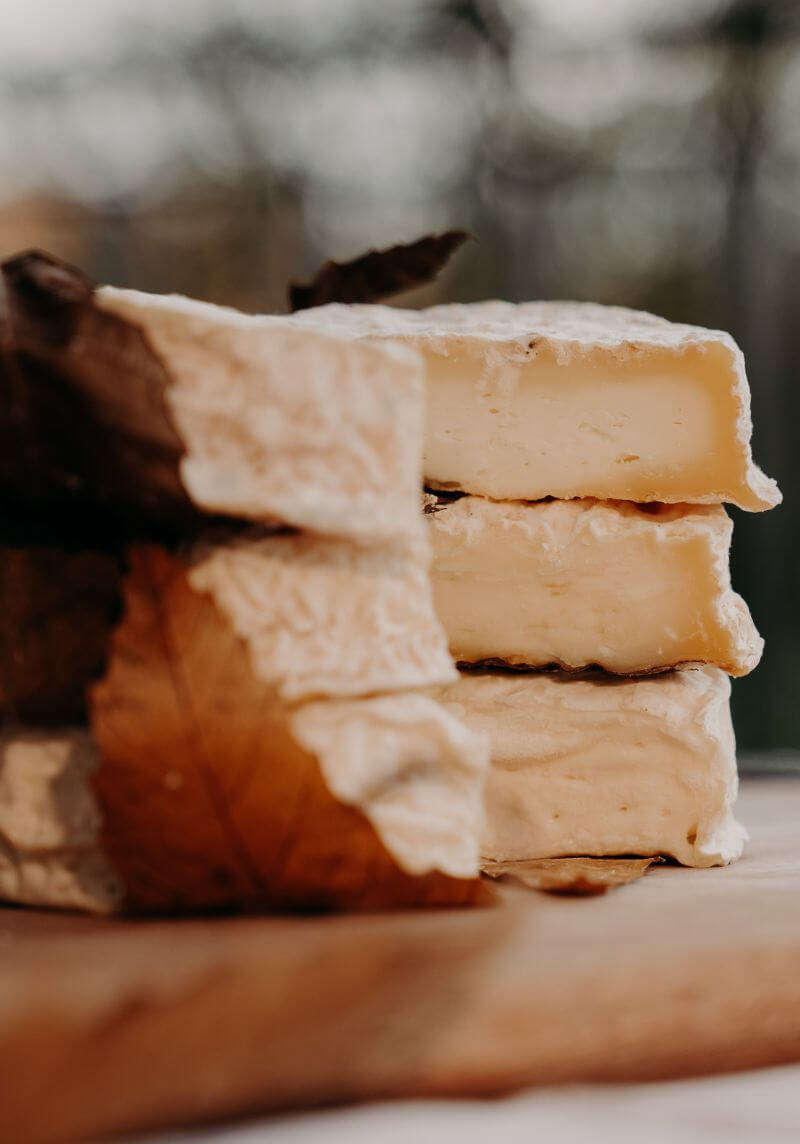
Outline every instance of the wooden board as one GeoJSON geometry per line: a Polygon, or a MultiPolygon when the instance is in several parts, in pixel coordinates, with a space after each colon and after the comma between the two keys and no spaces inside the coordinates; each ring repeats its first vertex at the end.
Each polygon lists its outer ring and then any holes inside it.
{"type": "Polygon", "coordinates": [[[740,811],[753,839],[746,857],[733,868],[701,872],[659,866],[639,882],[601,898],[567,900],[515,890],[504,905],[493,909],[348,918],[214,920],[158,923],[95,920],[14,909],[0,910],[0,1139],[8,1142],[87,1140],[99,1135],[241,1115],[246,1112],[388,1096],[495,1094],[538,1083],[674,1077],[800,1060],[800,779],[752,779],[744,786],[740,811]]]}

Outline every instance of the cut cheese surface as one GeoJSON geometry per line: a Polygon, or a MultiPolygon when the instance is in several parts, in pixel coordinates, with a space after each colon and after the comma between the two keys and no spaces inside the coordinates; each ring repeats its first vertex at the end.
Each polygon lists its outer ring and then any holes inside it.
{"type": "Polygon", "coordinates": [[[0,899],[33,906],[56,907],[104,912],[117,908],[123,891],[99,845],[100,813],[90,786],[90,776],[97,759],[88,732],[76,729],[46,731],[14,729],[0,734],[0,899]]]}
{"type": "Polygon", "coordinates": [[[728,559],[733,524],[722,506],[659,505],[648,508],[625,502],[574,501],[497,502],[469,495],[453,500],[427,496],[427,514],[434,555],[432,577],[435,604],[456,661],[472,663],[493,660],[519,666],[539,667],[554,664],[575,670],[595,664],[613,673],[638,674],[690,662],[712,663],[737,676],[754,669],[764,647],[744,600],[731,589],[728,559]]]}
{"type": "Polygon", "coordinates": [[[444,631],[435,614],[428,572],[429,555],[426,545],[402,549],[396,546],[373,547],[300,533],[264,535],[257,531],[225,544],[197,548],[189,578],[192,588],[209,594],[248,647],[255,673],[265,682],[275,685],[282,697],[290,701],[319,697],[362,696],[449,681],[457,677],[444,631]]]}
{"type": "Polygon", "coordinates": [[[648,502],[733,503],[752,511],[771,508],[781,500],[777,486],[753,463],[750,446],[752,428],[749,390],[741,352],[729,334],[673,323],[646,313],[588,303],[491,301],[410,311],[383,306],[325,306],[294,316],[293,321],[321,330],[349,331],[352,336],[394,338],[421,350],[427,362],[427,418],[424,465],[426,483],[437,488],[458,489],[498,499],[526,499],[590,497],[648,502]]]}
{"type": "Polygon", "coordinates": [[[598,673],[579,678],[558,673],[463,673],[457,683],[436,690],[435,696],[470,727],[490,735],[492,760],[487,789],[487,820],[481,849],[487,859],[506,860],[577,855],[667,855],[688,866],[720,866],[739,857],[747,834],[732,814],[737,791],[735,745],[729,709],[730,682],[723,672],[709,666],[635,679],[620,680],[598,673]]]}
{"type": "Polygon", "coordinates": [[[369,344],[298,328],[287,319],[272,316],[258,317],[195,300],[103,287],[96,292],[97,304],[140,326],[172,378],[166,400],[185,449],[180,475],[191,500],[204,510],[365,540],[419,536],[418,501],[422,459],[424,390],[422,358],[408,347],[369,344]]]}

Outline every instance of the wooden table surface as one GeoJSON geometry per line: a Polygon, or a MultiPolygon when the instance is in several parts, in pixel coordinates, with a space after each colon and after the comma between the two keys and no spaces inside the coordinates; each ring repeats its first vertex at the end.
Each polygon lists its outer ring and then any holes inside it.
{"type": "Polygon", "coordinates": [[[560,1144],[734,1144],[796,1144],[800,1135],[800,1064],[737,1073],[647,1084],[539,1087],[499,1100],[443,1100],[378,1102],[310,1112],[266,1116],[238,1123],[138,1138],[142,1144],[410,1144],[560,1144]]]}
{"type": "Polygon", "coordinates": [[[800,1060],[800,779],[751,779],[743,785],[740,812],[753,837],[747,855],[734,867],[700,872],[660,866],[639,882],[600,899],[564,899],[518,891],[497,909],[312,919],[238,919],[173,922],[103,921],[14,909],[0,910],[0,1141],[85,1140],[104,1134],[229,1117],[255,1111],[382,1097],[497,1094],[532,1085],[593,1081],[630,1081],[697,1075],[800,1060]]]}

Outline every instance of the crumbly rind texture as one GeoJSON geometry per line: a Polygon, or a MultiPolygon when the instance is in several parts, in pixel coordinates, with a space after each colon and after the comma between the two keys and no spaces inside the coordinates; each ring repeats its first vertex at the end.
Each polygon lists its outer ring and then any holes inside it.
{"type": "Polygon", "coordinates": [[[435,869],[456,879],[474,877],[479,859],[478,841],[484,818],[483,796],[488,764],[488,737],[470,730],[440,704],[421,694],[405,694],[335,702],[302,704],[291,716],[292,733],[300,744],[315,755],[328,788],[342,803],[360,808],[402,869],[417,877],[435,869]]]}
{"type": "Polygon", "coordinates": [[[103,843],[126,888],[126,903],[132,910],[182,912],[203,909],[364,909],[416,905],[472,904],[487,897],[478,879],[478,845],[488,745],[423,696],[405,695],[290,706],[256,673],[250,651],[209,594],[192,588],[184,561],[153,547],[131,549],[131,570],[125,582],[125,615],[114,633],[108,671],[92,691],[92,726],[101,760],[94,778],[103,814],[103,843]]]}
{"type": "Polygon", "coordinates": [[[598,673],[577,677],[557,673],[463,673],[457,683],[433,693],[454,715],[492,738],[492,763],[487,788],[487,823],[482,842],[483,857],[500,861],[579,855],[666,855],[687,866],[703,867],[729,863],[740,856],[747,834],[732,814],[737,791],[735,745],[729,707],[730,683],[726,675],[714,667],[700,667],[637,679],[617,679],[598,673]]]}
{"type": "Polygon", "coordinates": [[[351,541],[300,534],[263,535],[253,531],[221,545],[195,548],[188,580],[195,589],[209,594],[249,649],[254,669],[263,681],[276,686],[282,698],[291,701],[320,697],[355,697],[443,683],[456,678],[445,634],[435,614],[428,572],[429,552],[427,546],[361,546],[351,541]]]}
{"type": "Polygon", "coordinates": [[[122,887],[100,845],[100,814],[90,787],[90,776],[98,761],[88,732],[81,729],[5,730],[0,735],[0,898],[29,906],[70,908],[103,913],[116,910],[123,896],[122,887]]]}
{"type": "Polygon", "coordinates": [[[416,504],[421,472],[424,380],[422,358],[409,347],[355,343],[336,334],[299,329],[291,320],[273,316],[255,316],[177,296],[161,296],[104,286],[95,293],[98,304],[139,326],[171,376],[165,399],[186,451],[181,463],[181,478],[194,504],[208,512],[229,514],[261,522],[278,522],[324,534],[350,537],[359,540],[419,538],[420,529],[416,504]]]}

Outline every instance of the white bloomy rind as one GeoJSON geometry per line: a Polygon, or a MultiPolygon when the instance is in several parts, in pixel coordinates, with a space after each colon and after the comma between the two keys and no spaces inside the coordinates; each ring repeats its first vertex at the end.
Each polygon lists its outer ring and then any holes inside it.
{"type": "Polygon", "coordinates": [[[428,495],[428,520],[434,555],[432,577],[435,604],[456,660],[473,663],[493,659],[534,668],[554,664],[574,670],[596,664],[614,673],[636,674],[692,662],[712,663],[735,675],[744,675],[757,665],[764,646],[742,598],[732,590],[728,559],[733,525],[723,506],[661,505],[645,508],[631,503],[588,500],[529,502],[497,502],[470,495],[444,504],[428,495]]]}
{"type": "Polygon", "coordinates": [[[765,510],[780,502],[778,487],[752,462],[750,398],[742,353],[729,334],[671,322],[646,313],[588,303],[488,301],[411,311],[382,306],[327,306],[302,312],[291,319],[302,327],[365,338],[395,339],[422,351],[427,361],[427,425],[424,466],[426,481],[434,487],[460,489],[498,499],[589,498],[678,503],[734,503],[747,510],[765,510]]]}
{"type": "MultiPolygon", "coordinates": [[[[479,870],[479,841],[484,819],[483,794],[489,759],[488,738],[472,732],[432,699],[418,693],[351,700],[318,701],[296,707],[289,713],[291,733],[300,745],[316,756],[325,782],[337,799],[360,810],[373,825],[387,850],[405,872],[416,876],[437,870],[458,878],[475,878],[479,870]]],[[[87,730],[70,729],[62,731],[13,731],[0,735],[0,899],[26,905],[104,913],[119,910],[125,891],[101,848],[101,815],[89,779],[98,759],[87,730]]]]}
{"type": "Polygon", "coordinates": [[[285,317],[246,315],[235,310],[185,298],[104,287],[96,291],[97,304],[139,326],[173,379],[165,398],[186,451],[180,473],[189,497],[202,509],[268,523],[278,522],[320,533],[366,540],[419,537],[418,492],[421,480],[425,371],[421,357],[408,347],[356,343],[350,338],[304,330],[285,317]]]}
{"type": "Polygon", "coordinates": [[[260,535],[255,531],[225,544],[194,550],[189,582],[196,591],[208,593],[249,649],[254,672],[265,682],[275,686],[284,700],[293,701],[319,697],[346,697],[423,687],[457,678],[443,629],[435,614],[428,572],[429,554],[427,546],[362,546],[352,542],[302,534],[260,535]]]}
{"type": "Polygon", "coordinates": [[[456,684],[434,691],[435,697],[472,728],[491,737],[492,762],[487,787],[487,820],[481,848],[486,859],[506,860],[577,855],[668,855],[688,866],[703,867],[729,863],[740,856],[747,834],[732,814],[737,791],[735,744],[729,709],[730,681],[724,673],[711,666],[633,679],[618,679],[598,674],[577,678],[558,673],[514,674],[464,673],[456,684]]]}
{"type": "Polygon", "coordinates": [[[370,820],[388,851],[405,872],[417,876],[436,870],[457,878],[476,877],[479,867],[479,840],[484,820],[484,786],[488,767],[489,747],[487,736],[473,732],[440,705],[424,695],[405,694],[357,700],[310,703],[301,706],[291,716],[291,730],[298,743],[316,756],[325,782],[338,800],[357,808],[370,820]]]}
{"type": "Polygon", "coordinates": [[[80,730],[9,730],[0,734],[0,899],[33,906],[69,908],[105,913],[118,908],[123,890],[100,847],[100,813],[90,786],[90,776],[97,760],[88,732],[80,730]]]}

